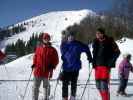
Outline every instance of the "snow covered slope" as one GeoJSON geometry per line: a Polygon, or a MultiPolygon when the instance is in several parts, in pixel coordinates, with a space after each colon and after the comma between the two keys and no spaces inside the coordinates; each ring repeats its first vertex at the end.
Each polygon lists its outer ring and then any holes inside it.
{"type": "Polygon", "coordinates": [[[36,17],[34,17],[28,20],[21,22],[17,24],[16,25],[24,23],[29,23],[25,25],[26,29],[27,30],[11,37],[6,40],[5,39],[2,43],[1,41],[1,47],[3,47],[8,44],[14,42],[15,42],[19,39],[21,39],[25,41],[28,41],[32,35],[33,33],[38,34],[41,32],[46,32],[50,33],[53,39],[51,40],[56,41],[60,41],[61,33],[64,30],[69,26],[74,24],[77,23],[77,24],[81,22],[80,21],[88,15],[92,16],[96,16],[96,13],[90,10],[82,10],[78,11],[60,11],[47,13],[36,17]]]}

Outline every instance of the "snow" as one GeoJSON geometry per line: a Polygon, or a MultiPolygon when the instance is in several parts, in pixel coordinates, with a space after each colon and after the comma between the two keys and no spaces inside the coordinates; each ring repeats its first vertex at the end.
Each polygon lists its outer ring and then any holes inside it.
{"type": "MultiPolygon", "coordinates": [[[[32,100],[32,93],[33,75],[30,79],[32,60],[33,54],[29,54],[14,61],[4,65],[0,65],[0,80],[4,80],[0,82],[0,100],[23,100],[24,93],[26,88],[26,86],[29,82],[24,80],[31,80],[29,83],[27,91],[24,100],[32,100]]],[[[59,49],[60,45],[60,36],[61,38],[60,32],[68,26],[74,24],[74,23],[78,23],[88,14],[90,14],[88,10],[83,10],[79,11],[74,11],[54,12],[49,13],[39,16],[26,21],[29,21],[34,20],[35,25],[32,27],[29,25],[26,31],[17,35],[12,36],[12,37],[7,40],[3,41],[4,45],[7,45],[8,43],[15,42],[17,38],[21,38],[26,41],[27,41],[34,31],[35,32],[39,32],[43,31],[48,32],[53,36],[52,40],[57,42],[52,45],[57,49],[60,58],[60,51],[59,49]],[[41,26],[43,22],[47,25],[45,27],[41,26]],[[68,20],[66,21],[64,20],[67,16],[68,20]]],[[[116,94],[117,89],[119,84],[117,71],[118,71],[117,67],[119,63],[122,58],[122,54],[129,52],[133,55],[133,49],[131,45],[133,44],[133,40],[128,38],[125,39],[127,40],[122,43],[118,41],[116,41],[122,53],[118,59],[116,64],[116,68],[112,69],[111,74],[110,90],[111,92],[111,100],[133,100],[133,74],[130,74],[129,83],[127,89],[128,97],[120,97],[122,96],[117,97],[116,94]]],[[[77,100],[81,100],[80,98],[82,93],[91,68],[91,65],[89,69],[89,66],[86,55],[83,53],[81,56],[82,64],[82,68],[79,75],[78,81],[77,96],[77,100]]],[[[88,85],[82,100],[101,100],[100,96],[95,86],[94,76],[94,72],[92,71],[89,84],[88,85]]],[[[51,97],[50,95],[51,100],[54,100],[54,93],[55,87],[56,87],[56,91],[55,100],[62,100],[61,96],[62,92],[61,89],[62,85],[61,82],[56,86],[56,81],[53,79],[57,78],[60,71],[61,65],[62,63],[61,58],[60,61],[54,73],[52,80],[50,81],[51,87],[51,97]]],[[[40,91],[39,100],[42,100],[43,96],[43,89],[41,85],[40,91]]],[[[133,63],[133,58],[131,61],[132,65],[133,63]]]]}
{"type": "Polygon", "coordinates": [[[21,40],[27,41],[29,40],[33,33],[38,34],[40,34],[40,32],[46,32],[48,33],[52,36],[52,40],[56,41],[60,41],[60,38],[57,37],[61,37],[61,32],[67,28],[67,27],[76,23],[77,24],[79,24],[81,20],[87,16],[88,15],[92,16],[96,16],[96,13],[90,10],[81,10],[79,11],[60,11],[47,13],[36,17],[34,17],[30,19],[20,23],[16,24],[16,25],[20,24],[19,25],[25,22],[26,24],[28,21],[28,25],[25,25],[26,29],[27,30],[18,34],[8,38],[7,40],[2,41],[0,47],[1,45],[1,48],[8,44],[13,43],[14,43],[19,39],[23,39],[21,40]]]}

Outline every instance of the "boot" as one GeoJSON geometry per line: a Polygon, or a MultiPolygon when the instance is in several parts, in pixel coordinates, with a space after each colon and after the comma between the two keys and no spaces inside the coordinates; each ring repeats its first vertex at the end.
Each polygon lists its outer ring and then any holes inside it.
{"type": "Polygon", "coordinates": [[[110,96],[108,91],[100,91],[100,92],[102,99],[103,100],[110,100],[110,96]]]}
{"type": "Polygon", "coordinates": [[[68,100],[68,97],[63,97],[63,99],[61,100],[68,100]]]}
{"type": "Polygon", "coordinates": [[[125,92],[121,92],[122,97],[123,96],[127,96],[127,93],[125,92]]]}
{"type": "Polygon", "coordinates": [[[45,87],[44,90],[44,100],[49,100],[50,91],[49,87],[45,87]]]}
{"type": "Polygon", "coordinates": [[[33,88],[32,99],[33,100],[38,100],[39,94],[39,89],[37,88],[33,88]]]}
{"type": "Polygon", "coordinates": [[[70,96],[70,100],[76,100],[74,96],[70,96]]]}

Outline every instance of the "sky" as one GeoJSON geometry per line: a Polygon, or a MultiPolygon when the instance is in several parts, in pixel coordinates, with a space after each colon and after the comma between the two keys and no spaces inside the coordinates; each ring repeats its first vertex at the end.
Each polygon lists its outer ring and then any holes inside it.
{"type": "Polygon", "coordinates": [[[73,10],[90,9],[96,12],[97,12],[109,9],[112,5],[114,0],[0,0],[0,10],[1,14],[0,15],[0,27],[2,27],[14,24],[25,20],[31,18],[31,17],[40,15],[48,12],[55,11],[60,11],[73,10]]]}

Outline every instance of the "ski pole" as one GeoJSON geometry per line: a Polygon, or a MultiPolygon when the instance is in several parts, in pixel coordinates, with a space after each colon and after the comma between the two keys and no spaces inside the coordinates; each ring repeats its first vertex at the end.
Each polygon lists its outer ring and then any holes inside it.
{"type": "Polygon", "coordinates": [[[61,67],[58,78],[57,79],[57,80],[54,91],[54,100],[55,100],[55,96],[58,83],[59,85],[59,80],[62,69],[62,67],[61,67]]]}
{"type": "Polygon", "coordinates": [[[3,64],[5,69],[6,75],[7,73],[7,78],[9,78],[9,76],[8,73],[9,75],[7,68],[8,67],[4,64],[3,64]]]}
{"type": "Polygon", "coordinates": [[[32,74],[32,72],[31,70],[30,76],[28,80],[28,82],[25,89],[24,96],[23,94],[23,99],[22,100],[26,99],[25,98],[25,96],[27,91],[28,85],[29,85],[32,74]]]}
{"type": "Polygon", "coordinates": [[[55,100],[55,97],[57,86],[59,84],[59,80],[57,78],[57,82],[55,86],[54,93],[54,100],[55,100]]]}
{"type": "MultiPolygon", "coordinates": [[[[88,83],[90,81],[90,77],[93,69],[91,69],[89,73],[89,76],[84,88],[83,92],[81,96],[81,99],[79,100],[82,100],[84,94],[88,83]]],[[[89,64],[89,69],[90,67],[90,62],[89,64]]]]}

